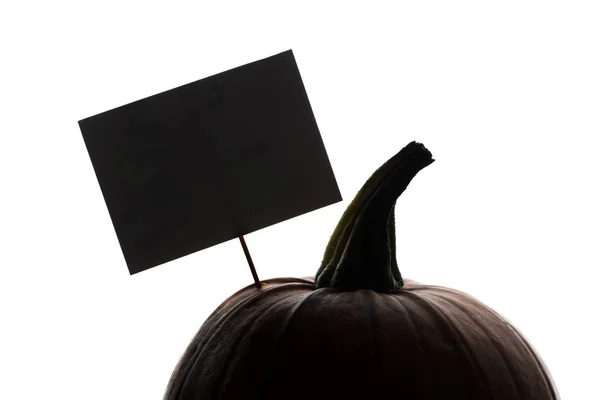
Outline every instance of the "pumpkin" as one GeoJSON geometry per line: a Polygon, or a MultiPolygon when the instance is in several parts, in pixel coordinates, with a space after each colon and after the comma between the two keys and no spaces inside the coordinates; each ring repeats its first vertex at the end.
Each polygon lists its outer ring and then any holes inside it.
{"type": "Polygon", "coordinates": [[[422,284],[402,278],[396,262],[394,208],[397,199],[420,170],[433,162],[431,153],[420,143],[412,142],[381,166],[368,180],[345,211],[326,248],[322,263],[314,278],[282,278],[266,280],[259,289],[251,285],[235,293],[219,306],[204,323],[185,351],[173,373],[165,394],[166,400],[311,399],[368,399],[385,398],[416,400],[450,399],[503,400],[557,400],[558,395],[547,369],[527,340],[504,318],[469,295],[449,288],[422,284]]]}

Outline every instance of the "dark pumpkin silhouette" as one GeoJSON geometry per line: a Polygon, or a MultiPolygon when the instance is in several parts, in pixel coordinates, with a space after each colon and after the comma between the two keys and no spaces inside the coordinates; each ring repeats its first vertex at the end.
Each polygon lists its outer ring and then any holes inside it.
{"type": "Polygon", "coordinates": [[[394,210],[396,200],[419,170],[433,162],[430,152],[421,144],[412,142],[377,170],[358,193],[342,217],[328,244],[322,264],[314,279],[283,278],[264,281],[261,290],[251,285],[232,295],[207,319],[184,353],[172,376],[165,395],[166,400],[311,399],[379,399],[383,398],[413,400],[550,400],[559,398],[550,376],[541,360],[523,336],[505,319],[469,295],[452,289],[403,280],[396,264],[394,210]]]}

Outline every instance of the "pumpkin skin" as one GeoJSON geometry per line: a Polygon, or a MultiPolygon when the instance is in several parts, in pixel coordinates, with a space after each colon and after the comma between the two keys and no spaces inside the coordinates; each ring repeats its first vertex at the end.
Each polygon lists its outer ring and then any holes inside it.
{"type": "MultiPolygon", "coordinates": [[[[260,289],[250,285],[231,296],[209,316],[189,345],[174,371],[165,394],[166,400],[311,399],[366,399],[387,397],[410,400],[550,400],[559,398],[549,373],[527,340],[504,318],[471,296],[453,289],[422,284],[401,278],[395,263],[393,208],[397,195],[392,196],[391,210],[382,210],[383,224],[379,224],[379,233],[369,233],[357,243],[350,231],[370,232],[355,217],[369,207],[366,192],[374,192],[391,173],[383,164],[381,176],[366,184],[367,191],[359,193],[343,217],[335,231],[316,278],[280,278],[263,281],[260,289]],[[384,236],[387,240],[383,248],[371,242],[384,236]],[[351,247],[359,249],[360,253],[352,253],[351,247]]],[[[422,158],[424,146],[412,142],[407,148],[422,158]]],[[[414,156],[406,153],[396,161],[401,170],[407,170],[406,159],[414,156]]],[[[374,216],[366,214],[362,220],[373,226],[374,216]]]]}

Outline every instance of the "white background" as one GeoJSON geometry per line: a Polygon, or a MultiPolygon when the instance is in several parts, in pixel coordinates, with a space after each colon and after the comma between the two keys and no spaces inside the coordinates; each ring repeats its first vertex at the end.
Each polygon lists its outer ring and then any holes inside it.
{"type": "Polygon", "coordinates": [[[598,155],[600,127],[600,7],[596,1],[507,1],[295,2],[248,2],[59,1],[3,2],[0,8],[1,71],[0,84],[0,399],[160,399],[176,360],[208,314],[231,293],[252,282],[242,250],[234,240],[130,277],[76,121],[129,102],[286,50],[293,49],[339,185],[345,201],[246,236],[261,278],[313,275],[329,236],[345,207],[372,171],[411,140],[422,141],[437,161],[418,175],[397,204],[398,259],[405,278],[462,289],[496,309],[523,331],[546,362],[564,399],[599,399],[598,378],[600,356],[598,310],[600,200],[598,155]]]}

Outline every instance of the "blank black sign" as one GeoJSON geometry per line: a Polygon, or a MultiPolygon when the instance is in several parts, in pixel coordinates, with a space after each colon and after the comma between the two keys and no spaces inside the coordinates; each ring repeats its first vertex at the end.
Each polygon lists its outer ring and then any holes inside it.
{"type": "Polygon", "coordinates": [[[120,107],[79,121],[84,140],[129,270],[133,274],[268,226],[340,201],[341,196],[293,54],[290,50],[274,56],[236,68],[120,107]]]}

